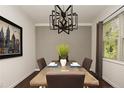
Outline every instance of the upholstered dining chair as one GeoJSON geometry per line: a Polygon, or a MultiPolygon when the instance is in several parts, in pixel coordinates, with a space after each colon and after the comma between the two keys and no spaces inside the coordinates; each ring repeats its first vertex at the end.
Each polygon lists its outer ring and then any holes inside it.
{"type": "Polygon", "coordinates": [[[47,88],[83,88],[84,86],[84,81],[85,75],[81,74],[48,74],[46,75],[47,83],[47,88]]]}
{"type": "Polygon", "coordinates": [[[38,65],[40,70],[41,70],[45,67],[47,66],[46,62],[44,58],[41,58],[37,60],[38,65]]]}
{"type": "Polygon", "coordinates": [[[85,59],[84,57],[84,60],[82,64],[82,68],[83,67],[88,71],[90,71],[91,66],[92,62],[92,59],[86,57],[85,59]]]}

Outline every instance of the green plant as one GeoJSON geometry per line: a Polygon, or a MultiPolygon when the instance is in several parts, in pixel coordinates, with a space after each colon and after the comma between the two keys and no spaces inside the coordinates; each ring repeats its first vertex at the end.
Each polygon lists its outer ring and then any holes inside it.
{"type": "Polygon", "coordinates": [[[58,53],[60,57],[60,58],[64,59],[67,58],[69,51],[69,46],[66,44],[61,44],[57,46],[58,53]]]}

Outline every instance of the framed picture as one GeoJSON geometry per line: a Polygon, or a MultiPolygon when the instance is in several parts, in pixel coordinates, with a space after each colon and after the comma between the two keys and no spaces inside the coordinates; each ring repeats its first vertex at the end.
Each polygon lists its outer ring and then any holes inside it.
{"type": "Polygon", "coordinates": [[[21,56],[23,55],[22,44],[22,27],[21,27],[10,21],[1,16],[0,17],[0,59],[15,57],[21,56]]]}

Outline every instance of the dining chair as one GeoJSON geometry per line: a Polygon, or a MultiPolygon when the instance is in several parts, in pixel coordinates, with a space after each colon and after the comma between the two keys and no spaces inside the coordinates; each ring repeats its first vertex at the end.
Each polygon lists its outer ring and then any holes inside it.
{"type": "Polygon", "coordinates": [[[83,67],[88,71],[90,71],[90,68],[92,63],[92,59],[86,57],[85,59],[84,57],[84,60],[82,64],[82,68],[83,67]]]}
{"type": "Polygon", "coordinates": [[[84,86],[84,81],[85,75],[81,74],[48,74],[46,75],[47,83],[47,88],[83,88],[84,86]]]}
{"type": "Polygon", "coordinates": [[[41,70],[45,67],[47,66],[46,62],[44,58],[41,58],[37,60],[38,65],[40,70],[41,70]]]}

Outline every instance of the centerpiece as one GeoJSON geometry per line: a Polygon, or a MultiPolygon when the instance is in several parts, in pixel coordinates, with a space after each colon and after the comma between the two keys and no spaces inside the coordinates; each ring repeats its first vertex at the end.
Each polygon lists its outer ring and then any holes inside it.
{"type": "Polygon", "coordinates": [[[57,50],[58,48],[59,60],[61,64],[61,66],[65,66],[68,60],[69,46],[66,44],[60,44],[59,46],[58,44],[57,50]]]}

